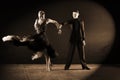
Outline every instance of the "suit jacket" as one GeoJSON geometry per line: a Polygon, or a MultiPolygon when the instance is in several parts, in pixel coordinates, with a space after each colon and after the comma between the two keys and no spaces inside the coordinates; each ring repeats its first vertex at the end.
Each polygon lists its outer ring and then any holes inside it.
{"type": "Polygon", "coordinates": [[[67,24],[71,24],[72,29],[70,38],[70,42],[73,43],[81,43],[82,45],[82,41],[85,40],[85,33],[83,28],[85,27],[83,26],[82,25],[82,20],[80,19],[70,19],[72,20],[68,20],[67,23],[67,24]]]}

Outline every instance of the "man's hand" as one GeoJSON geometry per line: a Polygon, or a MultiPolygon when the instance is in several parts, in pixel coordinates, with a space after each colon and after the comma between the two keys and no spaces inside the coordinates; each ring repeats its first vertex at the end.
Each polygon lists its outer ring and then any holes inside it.
{"type": "Polygon", "coordinates": [[[62,25],[60,23],[59,27],[58,34],[62,34],[62,29],[61,31],[62,25]]]}
{"type": "Polygon", "coordinates": [[[83,40],[83,44],[85,47],[86,43],[85,40],[83,40]]]}
{"type": "Polygon", "coordinates": [[[60,30],[62,28],[62,24],[60,24],[59,27],[60,30]]]}
{"type": "Polygon", "coordinates": [[[58,34],[62,34],[62,30],[60,30],[59,29],[58,34]]]}

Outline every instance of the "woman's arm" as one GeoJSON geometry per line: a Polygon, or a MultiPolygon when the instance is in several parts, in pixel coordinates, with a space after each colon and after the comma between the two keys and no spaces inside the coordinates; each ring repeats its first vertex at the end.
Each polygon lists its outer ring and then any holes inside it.
{"type": "Polygon", "coordinates": [[[38,19],[36,19],[34,24],[34,28],[37,34],[39,34],[40,33],[38,25],[38,19]]]}
{"type": "Polygon", "coordinates": [[[62,24],[60,24],[55,20],[51,19],[47,19],[46,24],[53,23],[51,24],[55,24],[55,25],[59,31],[58,30],[58,34],[61,34],[62,33],[61,28],[62,28],[62,24]]]}

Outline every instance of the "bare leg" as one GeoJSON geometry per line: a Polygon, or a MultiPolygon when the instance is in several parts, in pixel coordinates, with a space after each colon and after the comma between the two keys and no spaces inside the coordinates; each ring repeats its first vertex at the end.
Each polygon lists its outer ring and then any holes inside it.
{"type": "Polygon", "coordinates": [[[32,56],[32,60],[34,60],[39,58],[44,54],[41,52],[37,52],[32,56]]]}
{"type": "Polygon", "coordinates": [[[48,65],[51,71],[51,66],[52,68],[51,64],[51,60],[49,55],[48,58],[48,65]]]}
{"type": "Polygon", "coordinates": [[[46,65],[46,70],[49,71],[50,71],[50,59],[48,55],[45,55],[46,65]]]}

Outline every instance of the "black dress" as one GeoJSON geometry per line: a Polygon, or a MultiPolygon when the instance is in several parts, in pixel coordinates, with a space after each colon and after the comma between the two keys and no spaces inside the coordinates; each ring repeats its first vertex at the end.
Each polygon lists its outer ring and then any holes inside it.
{"type": "Polygon", "coordinates": [[[47,26],[46,21],[49,19],[45,19],[45,20],[41,25],[37,24],[37,26],[39,29],[40,33],[38,34],[36,34],[30,37],[34,39],[34,42],[30,42],[29,48],[31,48],[35,51],[39,51],[40,50],[41,51],[45,49],[47,49],[47,53],[51,58],[55,58],[57,55],[55,52],[55,50],[51,45],[48,40],[47,36],[46,35],[46,30],[47,26]],[[32,45],[31,46],[31,44],[32,44],[32,45]]]}

